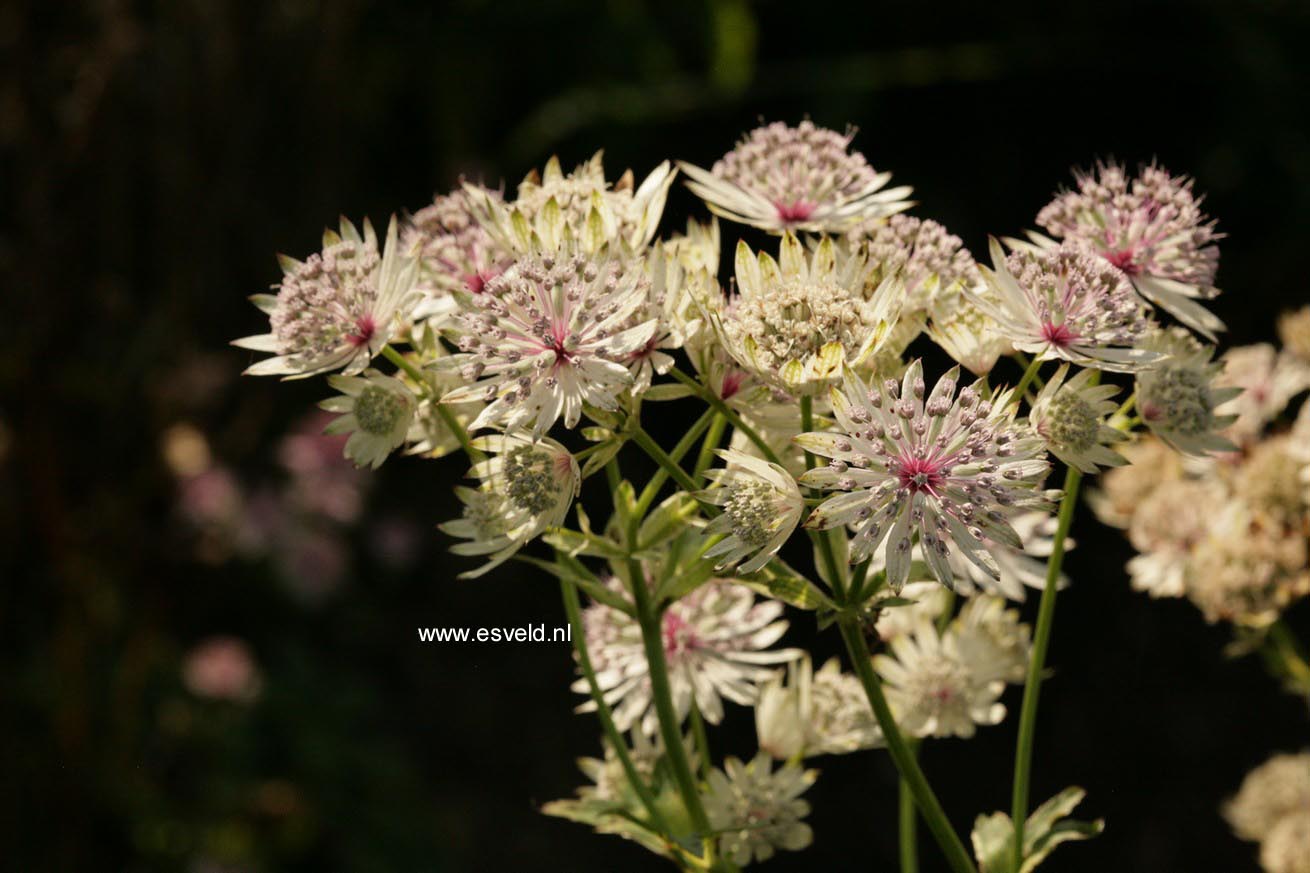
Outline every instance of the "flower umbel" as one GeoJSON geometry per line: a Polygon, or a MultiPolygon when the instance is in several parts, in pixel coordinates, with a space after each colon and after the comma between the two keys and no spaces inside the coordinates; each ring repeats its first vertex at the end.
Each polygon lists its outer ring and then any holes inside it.
{"type": "Polygon", "coordinates": [[[798,524],[804,508],[804,500],[794,479],[779,466],[732,450],[721,450],[716,453],[727,462],[727,467],[713,471],[714,486],[696,495],[706,502],[721,507],[723,512],[705,528],[707,535],[724,535],[723,539],[705,553],[705,558],[716,558],[716,569],[721,570],[744,561],[737,570],[746,575],[762,568],[781,547],[798,524]]]}
{"type": "Polygon", "coordinates": [[[324,231],[322,251],[301,262],[284,256],[280,259],[284,276],[276,296],[257,295],[251,299],[270,316],[272,333],[235,340],[233,344],[241,348],[274,353],[275,357],[260,361],[245,370],[248,375],[281,375],[293,379],[340,369],[348,376],[364,371],[372,357],[380,352],[392,334],[397,316],[406,314],[417,299],[413,289],[417,272],[417,262],[400,254],[397,239],[397,221],[392,217],[381,253],[371,223],[365,219],[362,236],[350,221],[341,219],[340,232],[324,231]]]}
{"type": "Polygon", "coordinates": [[[844,492],[830,497],[813,512],[805,525],[819,530],[848,525],[856,532],[851,545],[851,562],[864,561],[886,540],[887,582],[898,591],[908,578],[915,534],[933,576],[949,587],[956,577],[949,560],[953,545],[994,580],[1001,574],[991,550],[993,542],[1021,550],[1022,542],[1007,520],[1024,508],[1046,506],[1047,497],[1037,489],[1048,470],[1041,441],[1016,422],[1010,391],[1002,391],[990,401],[983,400],[976,385],[957,390],[958,367],[947,374],[927,394],[920,361],[912,362],[900,383],[888,379],[872,391],[850,370],[843,389],[831,391],[837,430],[799,435],[795,441],[809,452],[832,459],[828,465],[803,474],[802,485],[844,492]]]}
{"type": "Polygon", "coordinates": [[[1091,172],[1076,174],[1077,190],[1061,193],[1037,215],[1037,224],[1057,238],[1083,243],[1121,271],[1144,298],[1174,315],[1182,323],[1213,340],[1225,325],[1196,300],[1215,298],[1219,292],[1214,283],[1219,257],[1215,224],[1202,212],[1190,178],[1170,175],[1166,170],[1153,164],[1142,168],[1136,178],[1131,180],[1122,165],[1104,162],[1091,172]]]}
{"type": "Polygon", "coordinates": [[[1030,412],[1030,420],[1036,432],[1045,440],[1048,450],[1061,460],[1087,474],[1096,474],[1101,466],[1119,466],[1128,462],[1108,446],[1126,439],[1123,433],[1105,424],[1105,418],[1115,412],[1116,406],[1109,398],[1119,391],[1115,385],[1091,385],[1093,370],[1082,370],[1065,383],[1068,368],[1067,364],[1061,366],[1039,394],[1030,412]]]}
{"type": "Polygon", "coordinates": [[[855,131],[841,134],[806,121],[795,127],[777,122],[755,129],[708,171],[681,161],[679,165],[689,178],[688,187],[718,215],[730,220],[771,231],[841,232],[862,219],[884,217],[908,209],[912,204],[903,199],[912,191],[907,186],[883,190],[891,174],[875,172],[862,155],[849,149],[855,131]]]}
{"type": "Polygon", "coordinates": [[[329,384],[343,394],[321,402],[320,407],[328,411],[342,414],[324,429],[327,434],[350,433],[344,449],[345,455],[361,466],[379,467],[389,454],[406,441],[418,402],[410,390],[402,381],[369,369],[362,377],[333,375],[328,378],[329,384]]]}
{"type": "Polygon", "coordinates": [[[1210,452],[1235,450],[1235,446],[1219,433],[1238,420],[1235,415],[1218,415],[1217,408],[1241,394],[1241,388],[1217,388],[1217,380],[1222,371],[1222,365],[1211,361],[1214,348],[1200,345],[1180,329],[1160,330],[1143,340],[1144,348],[1169,355],[1168,359],[1154,367],[1138,374],[1136,379],[1137,405],[1143,420],[1153,433],[1182,454],[1203,455],[1210,452]]]}
{"type": "Polygon", "coordinates": [[[817,773],[789,763],[774,771],[772,759],[761,751],[749,764],[732,757],[726,759],[723,770],[715,769],[710,773],[705,803],[712,827],[722,832],[718,839],[719,850],[726,859],[739,866],[771,858],[777,849],[796,851],[806,848],[813,840],[812,828],[802,821],[810,812],[809,803],[799,797],[816,781],[817,773]]]}

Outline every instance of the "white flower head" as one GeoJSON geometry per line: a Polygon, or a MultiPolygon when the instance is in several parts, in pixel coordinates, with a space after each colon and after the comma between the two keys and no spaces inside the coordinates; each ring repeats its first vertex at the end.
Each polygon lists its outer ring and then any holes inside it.
{"type": "Polygon", "coordinates": [[[841,754],[882,746],[884,739],[861,684],[855,676],[842,672],[837,658],[831,659],[816,673],[807,654],[789,666],[785,674],[780,671],[761,690],[756,709],[757,735],[760,749],[780,760],[826,754],[841,754]]]}
{"type": "Polygon", "coordinates": [[[462,518],[439,525],[441,530],[451,536],[468,540],[452,547],[451,552],[462,555],[490,555],[490,561],[478,569],[460,574],[462,579],[480,576],[509,558],[525,544],[550,527],[562,524],[580,488],[581,476],[576,460],[561,444],[548,438],[532,441],[515,435],[489,435],[471,441],[474,448],[494,454],[471,468],[470,475],[482,480],[479,488],[456,487],[456,493],[465,505],[462,518]]]}
{"type": "Polygon", "coordinates": [[[1261,844],[1260,851],[1260,863],[1265,873],[1310,873],[1310,806],[1280,819],[1261,844]]]}
{"type": "Polygon", "coordinates": [[[1310,365],[1288,353],[1281,354],[1269,343],[1230,348],[1221,358],[1222,372],[1214,379],[1217,386],[1241,388],[1240,394],[1217,408],[1216,412],[1223,415],[1235,415],[1236,419],[1226,432],[1235,440],[1244,443],[1256,438],[1262,429],[1285,409],[1292,398],[1310,388],[1310,365]]]}
{"type": "Polygon", "coordinates": [[[390,339],[399,318],[406,317],[418,298],[414,290],[418,262],[401,254],[397,236],[397,222],[393,215],[381,252],[371,223],[365,219],[362,236],[353,224],[342,217],[339,233],[329,230],[323,235],[323,249],[302,262],[283,256],[280,260],[284,275],[276,296],[258,295],[251,299],[270,316],[272,333],[235,340],[233,344],[242,348],[272,353],[276,356],[259,362],[246,369],[248,375],[279,375],[289,378],[304,377],[339,369],[349,376],[362,372],[390,339]]]}
{"type": "Polygon", "coordinates": [[[1136,379],[1137,407],[1143,420],[1154,434],[1181,453],[1191,455],[1230,451],[1236,448],[1221,432],[1236,421],[1236,416],[1219,414],[1218,409],[1240,394],[1241,388],[1220,386],[1217,381],[1222,371],[1222,365],[1211,360],[1214,348],[1198,344],[1179,328],[1159,331],[1144,338],[1143,347],[1169,355],[1168,359],[1138,374],[1136,379]]]}
{"type": "Polygon", "coordinates": [[[473,208],[482,225],[502,247],[519,254],[533,251],[529,229],[544,220],[564,225],[589,253],[605,246],[624,257],[642,253],[654,238],[675,173],[667,161],[663,162],[634,190],[634,176],[629,170],[611,187],[605,177],[601,152],[597,152],[587,163],[580,165],[570,174],[564,175],[557,157],[551,157],[541,174],[533,171],[520,183],[515,201],[506,203],[475,186],[465,186],[473,197],[473,208]]]}
{"type": "Polygon", "coordinates": [[[912,204],[904,199],[912,192],[907,186],[883,190],[891,174],[875,172],[861,153],[850,151],[854,130],[841,134],[805,121],[794,127],[778,122],[754,129],[708,171],[686,163],[679,164],[688,177],[688,186],[714,213],[729,220],[771,231],[843,232],[862,219],[885,217],[909,208],[912,204]]]}
{"type": "Polygon", "coordinates": [[[989,245],[994,269],[980,268],[992,295],[970,294],[975,305],[994,320],[1017,349],[1037,355],[1041,359],[1062,359],[1085,367],[1130,373],[1158,361],[1163,355],[1138,348],[1138,340],[1149,325],[1143,307],[1120,271],[1077,244],[1069,243],[1047,251],[1020,248],[1007,256],[994,238],[989,245]]]}
{"type": "Polygon", "coordinates": [[[1119,390],[1115,385],[1090,385],[1093,370],[1082,370],[1066,382],[1068,364],[1063,364],[1045,385],[1034,403],[1029,416],[1032,426],[1045,442],[1049,451],[1061,460],[1087,474],[1096,474],[1101,466],[1121,466],[1127,461],[1108,446],[1126,439],[1123,433],[1105,424],[1105,418],[1115,412],[1116,406],[1110,399],[1119,390]]]}
{"type": "MultiPolygon", "coordinates": [[[[400,241],[403,250],[418,261],[420,270],[416,286],[423,294],[413,313],[414,320],[433,318],[439,328],[456,309],[458,295],[479,293],[487,282],[505,270],[513,262],[509,252],[495,241],[475,216],[473,196],[466,187],[461,187],[446,195],[437,195],[431,204],[412,215],[401,232],[400,241]]],[[[488,198],[500,199],[499,192],[471,185],[488,198]]]]}
{"type": "Polygon", "coordinates": [[[1305,305],[1296,310],[1283,312],[1278,319],[1277,326],[1278,336],[1286,352],[1302,363],[1310,365],[1310,305],[1305,305]]]}
{"type": "Polygon", "coordinates": [[[1288,605],[1310,593],[1310,567],[1307,563],[1310,538],[1300,526],[1291,529],[1281,522],[1240,503],[1229,503],[1212,519],[1207,533],[1189,553],[1185,579],[1185,594],[1209,622],[1227,621],[1250,627],[1262,628],[1271,624],[1288,605]]]}
{"type": "Polygon", "coordinates": [[[938,292],[976,283],[981,280],[973,257],[963,246],[960,237],[950,234],[940,223],[903,214],[863,221],[847,233],[848,239],[865,253],[870,263],[876,267],[878,279],[894,274],[900,274],[904,287],[905,311],[925,310],[938,292]]]}
{"type": "Polygon", "coordinates": [[[1012,683],[1023,683],[1028,666],[1031,635],[1029,627],[1021,622],[1018,611],[1007,607],[1004,599],[987,594],[969,598],[951,625],[956,647],[976,675],[983,679],[998,679],[1012,683]]]}
{"type": "Polygon", "coordinates": [[[1136,178],[1131,180],[1122,165],[1104,162],[1091,172],[1077,174],[1077,190],[1062,192],[1037,215],[1037,223],[1055,237],[1085,245],[1122,272],[1142,297],[1172,314],[1184,324],[1213,340],[1225,325],[1197,301],[1212,299],[1220,292],[1213,285],[1219,257],[1217,242],[1222,237],[1200,207],[1200,199],[1193,192],[1191,178],[1173,176],[1155,164],[1143,167],[1136,178]]]}
{"type": "Polygon", "coordinates": [[[1127,567],[1134,588],[1147,592],[1153,597],[1178,597],[1184,594],[1188,562],[1194,547],[1207,535],[1212,517],[1222,509],[1225,496],[1214,482],[1196,479],[1172,478],[1161,482],[1149,492],[1139,492],[1139,500],[1128,526],[1129,540],[1140,554],[1129,560],[1127,567]]]}
{"type": "Polygon", "coordinates": [[[473,429],[500,426],[509,431],[527,428],[538,438],[561,418],[568,429],[577,426],[585,403],[603,409],[617,409],[619,395],[634,383],[626,363],[653,338],[659,322],[654,318],[632,326],[634,316],[648,307],[650,279],[643,259],[622,259],[601,254],[588,256],[570,241],[566,231],[560,239],[542,241],[536,253],[523,255],[505,272],[488,282],[481,293],[472,297],[469,309],[456,316],[461,353],[440,360],[437,366],[457,370],[466,384],[442,396],[446,404],[481,399],[488,404],[471,425],[473,429]]]}
{"type": "Polygon", "coordinates": [[[940,289],[931,297],[927,335],[954,360],[976,375],[981,376],[990,372],[1000,357],[1014,349],[1011,341],[1002,333],[1000,325],[972,301],[977,297],[992,297],[992,292],[983,282],[972,284],[967,294],[963,285],[940,289]]]}
{"type": "Polygon", "coordinates": [[[738,247],[736,258],[737,295],[713,316],[724,346],[742,366],[756,376],[791,393],[816,393],[840,376],[843,365],[861,363],[878,350],[887,337],[899,311],[899,279],[891,278],[870,289],[866,260],[830,238],[823,239],[809,258],[799,240],[789,232],[782,237],[778,261],[762,251],[757,258],[743,241],[738,247]]]}
{"type": "Polygon", "coordinates": [[[320,403],[320,408],[341,414],[326,427],[325,433],[333,434],[350,433],[344,448],[345,456],[361,466],[379,467],[391,453],[405,442],[410,431],[418,401],[406,383],[373,370],[368,370],[361,376],[328,376],[329,385],[343,393],[320,403]]]}
{"type": "Polygon", "coordinates": [[[724,535],[723,539],[705,553],[706,558],[716,559],[716,569],[721,570],[740,563],[737,572],[743,574],[752,573],[764,566],[783,545],[796,527],[804,510],[804,499],[793,477],[779,466],[732,450],[720,450],[716,453],[726,462],[726,467],[711,471],[714,485],[696,495],[703,501],[721,507],[722,513],[705,527],[706,535],[724,535]]]}
{"type": "Polygon", "coordinates": [[[950,587],[956,576],[949,559],[955,548],[995,580],[1000,574],[991,542],[1022,549],[1022,541],[1007,520],[1023,509],[1049,505],[1047,495],[1038,488],[1049,469],[1041,441],[1016,421],[1010,391],[1002,391],[989,401],[973,386],[957,390],[958,368],[948,372],[928,393],[919,360],[910,365],[900,383],[888,379],[872,390],[848,370],[844,389],[831,391],[836,430],[798,435],[796,442],[809,452],[832,459],[828,465],[803,474],[801,484],[838,492],[814,510],[805,526],[820,529],[849,526],[855,533],[851,546],[851,562],[865,560],[886,541],[887,582],[897,592],[907,580],[915,535],[934,578],[950,587]]]}
{"type": "Polygon", "coordinates": [[[734,757],[727,758],[722,770],[716,768],[710,773],[704,802],[711,826],[720,834],[718,841],[719,851],[725,859],[738,866],[770,859],[778,849],[798,851],[808,847],[813,841],[812,829],[803,820],[810,812],[810,805],[800,797],[817,779],[816,771],[803,769],[795,764],[786,764],[774,771],[772,759],[765,753],[761,752],[747,764],[734,757]]]}
{"type": "Polygon", "coordinates": [[[886,682],[888,701],[902,730],[915,737],[973,736],[977,725],[995,725],[1005,717],[1005,707],[999,702],[1005,683],[999,677],[1009,665],[1004,663],[983,663],[972,660],[980,651],[963,652],[954,633],[939,634],[931,622],[923,622],[912,632],[895,637],[889,644],[891,655],[879,654],[873,658],[874,668],[886,682]]]}
{"type": "MultiPolygon", "coordinates": [[[[705,721],[718,725],[724,714],[722,698],[744,705],[753,705],[757,700],[759,684],[768,680],[773,672],[768,666],[794,660],[800,653],[795,649],[768,650],[787,630],[781,602],[757,599],[750,589],[726,580],[713,579],[671,604],[663,614],[661,627],[673,699],[680,718],[686,718],[694,701],[705,721]]],[[[583,619],[589,649],[605,699],[620,730],[636,729],[654,737],[658,729],[642,635],[636,620],[621,611],[600,603],[586,607],[583,619]]],[[[574,692],[587,693],[589,688],[583,679],[572,685],[574,692]]],[[[577,711],[594,711],[594,702],[582,704],[577,711]]],[[[610,583],[615,592],[624,590],[617,578],[610,583]]]]}
{"type": "Polygon", "coordinates": [[[1125,529],[1130,525],[1142,501],[1164,482],[1182,476],[1182,459],[1161,440],[1148,435],[1141,435],[1119,446],[1118,451],[1128,462],[1125,466],[1106,471],[1099,479],[1100,488],[1089,493],[1089,502],[1098,519],[1104,524],[1125,529]]]}
{"type": "Polygon", "coordinates": [[[1246,775],[1236,796],[1225,804],[1223,814],[1239,837],[1246,840],[1257,841],[1265,839],[1281,820],[1295,813],[1310,810],[1310,751],[1296,754],[1277,754],[1246,775]]]}

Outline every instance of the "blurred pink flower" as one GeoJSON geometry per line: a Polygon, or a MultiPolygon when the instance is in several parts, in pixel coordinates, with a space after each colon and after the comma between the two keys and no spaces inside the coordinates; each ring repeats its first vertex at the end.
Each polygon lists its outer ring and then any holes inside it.
{"type": "Polygon", "coordinates": [[[260,673],[247,644],[243,640],[229,636],[214,636],[196,645],[186,656],[182,669],[183,681],[189,691],[197,696],[240,703],[251,703],[258,697],[261,685],[260,673]]]}

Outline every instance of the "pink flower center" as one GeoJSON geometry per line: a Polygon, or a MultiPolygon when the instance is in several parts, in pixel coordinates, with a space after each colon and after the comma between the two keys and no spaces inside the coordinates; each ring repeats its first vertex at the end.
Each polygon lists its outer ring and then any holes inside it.
{"type": "Polygon", "coordinates": [[[1064,324],[1046,323],[1042,325],[1041,334],[1045,341],[1058,348],[1067,348],[1079,337],[1064,324]]]}
{"type": "Polygon", "coordinates": [[[1140,267],[1136,262],[1136,254],[1132,248],[1108,252],[1104,254],[1105,259],[1128,275],[1137,275],[1140,271],[1140,267]]]}
{"type": "Polygon", "coordinates": [[[780,220],[785,223],[793,223],[807,220],[812,214],[816,205],[801,199],[789,204],[775,201],[774,205],[780,220]]]}
{"type": "Polygon", "coordinates": [[[724,375],[720,392],[721,399],[726,400],[735,395],[740,389],[745,380],[746,375],[743,371],[731,370],[724,375]]]}
{"type": "Polygon", "coordinates": [[[913,457],[902,458],[897,474],[901,487],[909,489],[913,493],[926,492],[936,497],[936,489],[940,488],[944,482],[944,465],[939,461],[911,456],[913,457]]]}
{"type": "Polygon", "coordinates": [[[487,283],[499,275],[499,271],[491,269],[485,269],[472,274],[466,275],[464,279],[466,286],[471,293],[478,294],[483,291],[487,283]]]}
{"type": "Polygon", "coordinates": [[[348,343],[357,348],[367,345],[373,337],[376,331],[376,324],[372,316],[366,315],[357,320],[356,325],[356,332],[351,334],[347,335],[346,339],[348,343]]]}
{"type": "Polygon", "coordinates": [[[663,643],[666,657],[670,658],[700,648],[701,644],[692,627],[681,615],[670,610],[665,615],[662,630],[663,643]]]}

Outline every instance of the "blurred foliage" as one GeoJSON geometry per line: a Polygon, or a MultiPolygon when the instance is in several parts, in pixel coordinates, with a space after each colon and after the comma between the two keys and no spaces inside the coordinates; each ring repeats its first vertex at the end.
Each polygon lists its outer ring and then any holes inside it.
{"type": "MultiPolygon", "coordinates": [[[[225,344],[260,327],[243,298],[277,280],[274,251],[304,254],[340,210],[356,217],[419,207],[462,175],[513,182],[553,152],[574,163],[604,145],[611,167],[645,171],[666,156],[710,162],[759,117],[859,125],[858,147],[916,189],[923,208],[981,251],[986,233],[1021,230],[1072,166],[1106,154],[1194,173],[1226,232],[1219,310],[1238,342],[1268,337],[1277,310],[1307,296],[1301,257],[1310,221],[1310,123],[1303,108],[1310,15],[1302,2],[909,4],[722,3],[312,0],[53,3],[19,0],[0,6],[1,284],[7,330],[0,356],[0,612],[4,616],[0,834],[12,870],[536,870],[567,845],[570,869],[639,869],[641,853],[538,815],[533,806],[572,791],[574,756],[597,752],[591,723],[572,715],[566,650],[419,646],[415,624],[487,625],[559,620],[553,586],[517,569],[461,585],[431,524],[450,515],[454,466],[392,460],[362,498],[363,525],[338,529],[340,582],[306,598],[276,550],[221,549],[184,509],[188,481],[160,449],[179,424],[192,429],[241,493],[282,492],[292,478],[278,448],[322,390],[237,380],[249,357],[225,344]],[[262,679],[254,701],[204,698],[183,682],[186,655],[215,634],[243,639],[262,679]],[[388,518],[419,528],[407,560],[387,562],[377,544],[388,518]]],[[[1261,680],[1258,665],[1221,660],[1222,635],[1183,607],[1143,602],[1122,582],[1123,544],[1087,525],[1053,658],[1062,678],[1045,693],[1035,797],[1077,781],[1089,787],[1088,809],[1111,822],[1105,836],[1060,869],[1253,869],[1249,852],[1214,824],[1216,805],[1267,752],[1305,744],[1306,716],[1261,680]]],[[[885,760],[825,773],[814,793],[816,850],[771,868],[893,864],[891,818],[895,791],[885,760]]],[[[1010,729],[926,755],[959,826],[1004,802],[1010,729]]],[[[665,225],[676,227],[695,204],[680,190],[665,225]]],[[[750,743],[749,717],[728,720],[731,742],[750,743]]],[[[330,571],[292,562],[313,583],[330,571]]]]}

